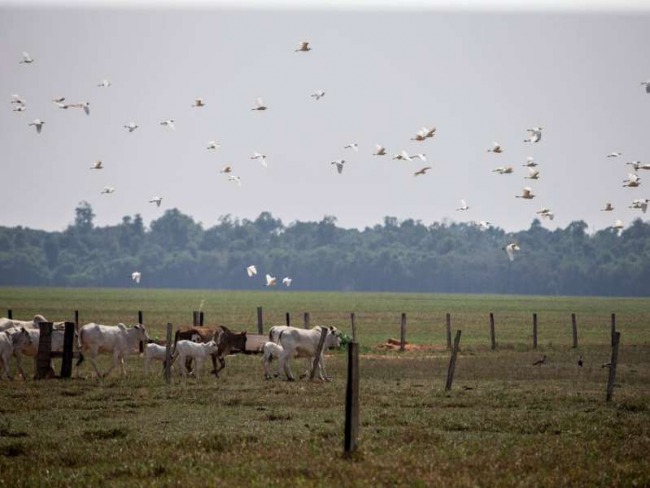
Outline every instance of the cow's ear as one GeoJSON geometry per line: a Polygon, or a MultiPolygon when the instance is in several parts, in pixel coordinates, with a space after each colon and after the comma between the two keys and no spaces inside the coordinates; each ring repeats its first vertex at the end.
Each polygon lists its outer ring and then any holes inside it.
{"type": "Polygon", "coordinates": [[[241,333],[245,336],[247,333],[247,331],[243,331],[243,333],[241,333]]]}

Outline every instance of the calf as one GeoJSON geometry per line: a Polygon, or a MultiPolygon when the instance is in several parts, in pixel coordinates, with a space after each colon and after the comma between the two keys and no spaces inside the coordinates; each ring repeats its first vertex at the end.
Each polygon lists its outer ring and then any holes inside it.
{"type": "Polygon", "coordinates": [[[213,340],[206,343],[197,343],[187,340],[180,340],[175,344],[174,353],[172,357],[172,365],[178,357],[179,360],[181,375],[185,377],[187,376],[187,370],[185,366],[185,360],[191,357],[195,362],[194,374],[197,379],[200,377],[200,371],[204,360],[210,355],[216,353],[218,348],[217,343],[213,340]]]}
{"type": "MultiPolygon", "coordinates": [[[[123,324],[113,326],[90,323],[81,327],[79,334],[79,350],[88,357],[95,370],[98,378],[105,377],[120,363],[123,375],[126,375],[124,360],[125,356],[138,353],[140,342],[148,343],[149,339],[145,326],[141,324],[128,328],[123,324]],[[101,352],[113,354],[113,363],[106,372],[102,375],[96,363],[96,358],[101,352]]],[[[81,363],[84,358],[80,358],[77,365],[81,363]]]]}
{"type": "Polygon", "coordinates": [[[20,349],[23,345],[31,342],[31,341],[28,331],[23,327],[16,329],[11,329],[6,331],[0,332],[0,366],[2,366],[2,373],[1,377],[5,379],[11,379],[9,372],[9,358],[14,354],[14,350],[20,349]]]}

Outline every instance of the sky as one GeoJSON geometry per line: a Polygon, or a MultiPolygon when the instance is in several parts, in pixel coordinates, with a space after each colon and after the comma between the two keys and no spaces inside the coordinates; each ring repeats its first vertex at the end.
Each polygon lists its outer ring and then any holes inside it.
{"type": "Polygon", "coordinates": [[[634,198],[650,198],[650,171],[640,170],[641,187],[623,188],[632,160],[650,163],[650,96],[640,83],[650,79],[650,7],[647,2],[566,2],[494,1],[325,2],[311,1],[178,2],[145,0],[138,2],[0,2],[0,168],[0,178],[4,183],[0,225],[62,231],[74,221],[74,208],[83,200],[93,205],[96,225],[116,225],[126,216],[141,215],[147,225],[174,207],[209,228],[223,216],[252,220],[266,210],[286,224],[335,216],[340,227],[360,229],[382,223],[385,216],[418,220],[423,223],[487,221],[510,232],[527,229],[542,207],[551,209],[556,218],[542,221],[549,230],[583,219],[591,232],[648,215],[628,208],[634,198]],[[59,109],[51,100],[64,95],[66,103],[90,102],[90,115],[77,108],[59,109]],[[539,162],[540,180],[525,180],[527,156],[539,162]],[[420,143],[410,139],[423,127],[436,127],[436,136],[420,143]],[[401,151],[426,154],[426,162],[392,160],[401,151]],[[524,142],[531,127],[543,127],[539,143],[524,142]],[[12,93],[26,99],[26,111],[13,112],[12,93]],[[219,171],[228,164],[240,179],[241,187],[219,171]],[[528,185],[536,196],[532,201],[516,198],[528,185]],[[492,171],[499,166],[513,166],[514,174],[500,175],[492,171]],[[46,121],[40,135],[29,123],[36,118],[46,121]],[[267,167],[250,158],[255,151],[266,155],[267,167]],[[376,143],[386,147],[387,156],[372,156],[376,143]],[[487,151],[495,140],[504,147],[501,155],[487,151]],[[269,110],[250,110],[261,96],[269,110]],[[310,52],[295,52],[301,41],[310,41],[310,52]],[[34,58],[33,64],[20,63],[24,50],[34,58]],[[140,127],[131,134],[123,126],[133,120],[140,127]],[[330,162],[345,159],[341,175],[330,162]],[[89,170],[95,160],[103,161],[104,170],[89,170]],[[164,198],[160,207],[148,202],[154,195],[164,198]],[[613,213],[600,211],[607,201],[615,206],[613,213]],[[205,107],[191,107],[196,97],[204,99],[205,107]],[[174,118],[175,131],[159,125],[174,118]],[[425,175],[413,176],[422,166],[432,166],[425,175]],[[221,145],[216,151],[206,149],[212,139],[221,145]],[[116,188],[111,195],[100,194],[105,185],[116,188]],[[318,90],[326,91],[319,101],[309,96],[318,90]],[[606,157],[613,150],[624,153],[619,159],[606,157]],[[463,198],[470,210],[458,211],[463,198]],[[358,143],[358,153],[343,146],[358,143]],[[96,86],[104,79],[110,80],[110,87],[96,86]]]}

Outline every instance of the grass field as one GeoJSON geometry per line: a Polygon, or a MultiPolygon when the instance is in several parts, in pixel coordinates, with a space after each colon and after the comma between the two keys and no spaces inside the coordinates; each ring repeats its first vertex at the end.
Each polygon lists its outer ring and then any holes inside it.
{"type": "Polygon", "coordinates": [[[203,307],[207,325],[217,323],[252,332],[257,330],[256,307],[263,306],[265,327],[283,322],[290,311],[293,325],[302,326],[303,312],[310,311],[312,324],[332,324],[350,333],[350,312],[356,312],[360,350],[360,449],[350,461],[342,457],[346,358],[344,351],[329,353],[326,360],[332,383],[264,381],[259,356],[232,356],[221,377],[182,381],[175,377],[170,387],[157,373],[145,378],[139,356],[127,360],[128,376],[95,380],[87,363],[69,380],[0,382],[0,486],[171,486],[370,486],[650,486],[650,299],[344,293],[307,293],[283,290],[247,292],[166,290],[0,289],[0,313],[11,307],[15,318],[30,318],[38,312],[53,320],[71,320],[75,309],[80,311],[80,322],[135,323],[139,309],[151,334],[162,338],[165,324],[191,324],[192,311],[203,307]],[[607,370],[600,367],[610,356],[610,315],[615,311],[621,338],[617,383],[613,403],[604,403],[607,370]],[[451,313],[453,329],[463,331],[453,390],[443,391],[449,354],[445,349],[445,313],[451,313]],[[383,350],[376,346],[399,334],[400,314],[407,313],[407,341],[437,347],[405,353],[383,350]],[[488,312],[494,312],[498,349],[490,351],[488,312]],[[577,315],[580,346],[572,350],[570,313],[577,315]],[[539,349],[532,350],[532,312],[539,317],[539,349]],[[548,363],[536,368],[530,364],[542,354],[548,355],[548,363]],[[585,358],[584,368],[575,365],[579,353],[585,358]]]}

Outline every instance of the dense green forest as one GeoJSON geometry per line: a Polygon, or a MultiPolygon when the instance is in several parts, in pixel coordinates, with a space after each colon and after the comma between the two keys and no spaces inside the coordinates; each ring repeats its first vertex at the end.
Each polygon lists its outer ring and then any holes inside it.
{"type": "Polygon", "coordinates": [[[264,274],[294,279],[290,290],[337,290],[472,293],[495,293],[621,296],[648,296],[650,292],[650,225],[637,218],[619,237],[612,227],[588,235],[584,221],[573,222],[563,229],[548,231],[535,219],[529,229],[512,234],[498,228],[483,230],[471,223],[436,223],[427,226],[418,221],[385,217],[383,224],[361,230],[338,228],[334,217],[324,217],[320,222],[296,222],[286,225],[266,211],[253,220],[222,216],[218,224],[207,229],[176,209],[168,210],[147,228],[139,215],[124,217],[119,226],[95,227],[92,206],[82,201],[75,210],[75,222],[62,232],[50,232],[19,227],[0,227],[0,285],[100,287],[123,287],[127,286],[222,289],[259,289],[265,286],[264,274]],[[508,259],[502,247],[512,240],[517,241],[521,248],[513,262],[508,259]],[[253,263],[258,267],[259,275],[249,279],[245,268],[253,263]],[[131,281],[131,273],[137,270],[143,274],[139,285],[131,281]]]}

